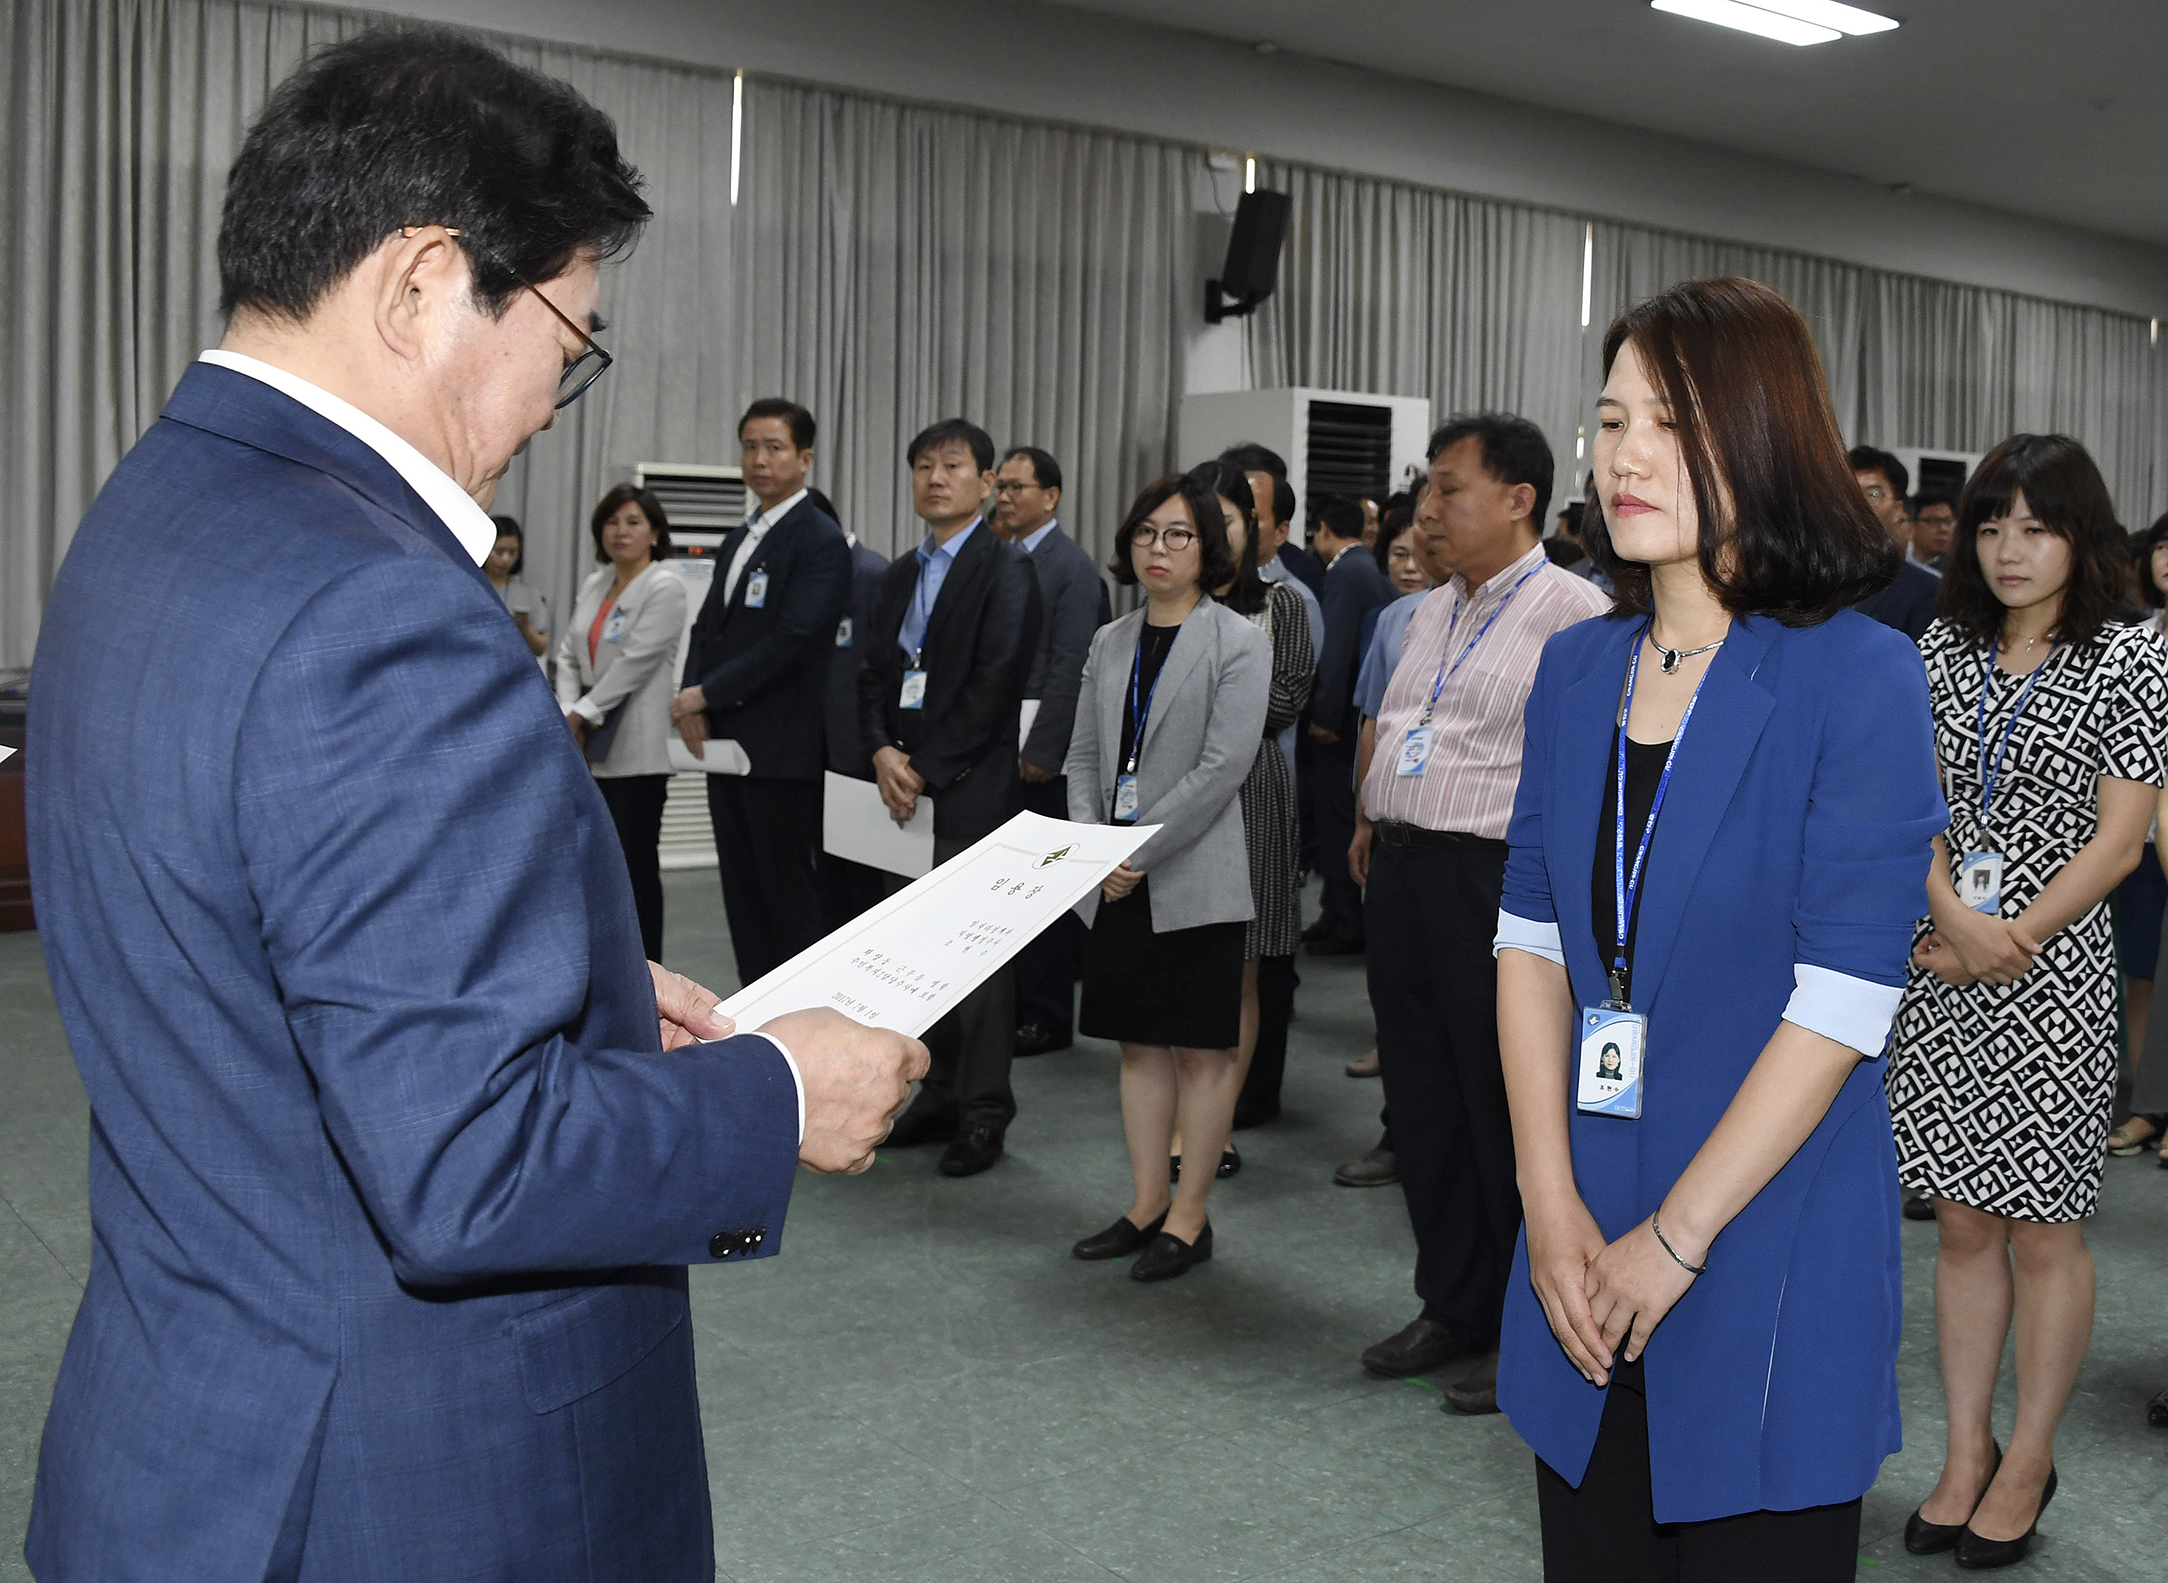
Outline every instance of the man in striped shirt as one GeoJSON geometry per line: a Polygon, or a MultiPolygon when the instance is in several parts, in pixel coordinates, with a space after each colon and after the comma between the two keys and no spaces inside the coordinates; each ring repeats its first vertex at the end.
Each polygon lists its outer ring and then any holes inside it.
{"type": "Polygon", "coordinates": [[[1426,596],[1409,623],[1376,724],[1375,748],[1360,799],[1373,831],[1365,906],[1368,975],[1386,1098],[1406,1202],[1418,1247],[1415,1285],[1423,1310],[1407,1327],[1363,1353],[1364,1367],[1386,1377],[1426,1373],[1458,1358],[1475,1366],[1446,1391],[1448,1405],[1467,1412],[1494,1412],[1497,1335],[1521,1212],[1497,1032],[1493,941],[1507,851],[1506,836],[1522,763],[1524,711],[1545,642],[1559,630],[1608,610],[1611,602],[1588,581],[1552,564],[1538,541],[1554,484],[1551,448],[1537,426],[1516,416],[1489,414],[1452,420],[1431,438],[1428,489],[1436,503],[1427,520],[1434,558],[1458,569],[1450,582],[1426,596]]]}

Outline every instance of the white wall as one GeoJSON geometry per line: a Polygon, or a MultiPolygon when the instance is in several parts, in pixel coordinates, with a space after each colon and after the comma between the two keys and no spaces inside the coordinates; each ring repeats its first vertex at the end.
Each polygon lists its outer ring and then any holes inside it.
{"type": "Polygon", "coordinates": [[[921,100],[1150,134],[1717,237],[1790,248],[1877,266],[2149,316],[2168,316],[2168,250],[1927,196],[1899,196],[1867,182],[1456,90],[1289,55],[1262,55],[1237,44],[1022,0],[617,0],[361,0],[375,8],[699,64],[737,68],[921,100]]]}

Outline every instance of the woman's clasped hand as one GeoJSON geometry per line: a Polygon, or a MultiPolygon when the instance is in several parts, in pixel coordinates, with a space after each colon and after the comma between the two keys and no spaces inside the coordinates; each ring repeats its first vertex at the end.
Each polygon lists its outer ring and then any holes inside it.
{"type": "Polygon", "coordinates": [[[2023,918],[2008,920],[1967,910],[1939,919],[1915,950],[1914,960],[1953,988],[1982,983],[2001,986],[2012,984],[2030,970],[2043,945],[2029,933],[2023,918]]]}
{"type": "Polygon", "coordinates": [[[1645,1220],[1616,1241],[1609,1243],[1579,1197],[1550,1209],[1529,1205],[1526,1220],[1530,1279],[1554,1337],[1578,1372],[1595,1386],[1606,1386],[1616,1361],[1636,1362],[1654,1330],[1693,1284],[1696,1277],[1664,1250],[1650,1221],[1645,1220]]]}

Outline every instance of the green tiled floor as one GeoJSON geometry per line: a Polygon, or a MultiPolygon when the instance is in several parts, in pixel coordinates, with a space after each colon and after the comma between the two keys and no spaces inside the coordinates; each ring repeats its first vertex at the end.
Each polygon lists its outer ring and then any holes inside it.
{"type": "MultiPolygon", "coordinates": [[[[1412,1316],[1410,1244],[1397,1192],[1332,1187],[1330,1167],[1374,1141],[1378,1087],[1339,1075],[1369,1041],[1359,961],[1305,962],[1283,1120],[1240,1138],[1246,1170],[1214,1191],[1217,1257],[1192,1277],[1153,1288],[1065,1257],[1069,1241],[1108,1222],[1128,1201],[1111,1049],[1093,1046],[1018,1064],[1019,1117],[996,1169],[960,1183],[935,1176],[932,1150],[893,1151],[856,1180],[801,1177],[779,1259],[695,1271],[693,1289],[721,1575],[737,1583],[1073,1583],[1121,1578],[1179,1583],[1386,1583],[1539,1578],[1529,1457],[1503,1420],[1447,1417],[1433,1385],[1370,1380],[1354,1356],[1412,1316]]],[[[17,1579],[40,1421],[88,1256],[82,1180],[86,1116],[31,937],[0,941],[0,1443],[0,1580],[17,1579]]],[[[2114,1162],[2093,1239],[2101,1269],[2100,1324],[2059,1451],[2064,1484],[2026,1576],[2060,1580],[2159,1577],[2168,1536],[2168,1434],[2144,1426],[2142,1400],[2168,1383],[2168,1176],[2145,1160],[2114,1162]]],[[[1928,1305],[1932,1227],[1908,1225],[1907,1452],[1891,1460],[1867,1502],[1865,1577],[1943,1576],[1950,1561],[1907,1558],[1895,1536],[1939,1460],[1939,1397],[1928,1305]]],[[[669,876],[671,964],[722,989],[734,982],[712,872],[669,876]]]]}

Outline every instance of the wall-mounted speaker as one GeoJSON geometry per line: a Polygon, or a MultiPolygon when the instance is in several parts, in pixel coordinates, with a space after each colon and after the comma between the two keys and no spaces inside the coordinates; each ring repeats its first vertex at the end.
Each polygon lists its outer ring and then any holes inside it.
{"type": "Polygon", "coordinates": [[[1227,317],[1248,315],[1273,292],[1291,204],[1290,195],[1272,190],[1243,193],[1238,205],[1220,278],[1205,282],[1205,317],[1208,323],[1218,323],[1227,317]]]}

